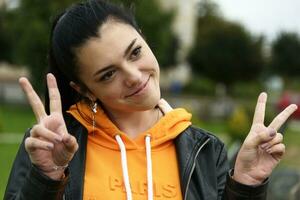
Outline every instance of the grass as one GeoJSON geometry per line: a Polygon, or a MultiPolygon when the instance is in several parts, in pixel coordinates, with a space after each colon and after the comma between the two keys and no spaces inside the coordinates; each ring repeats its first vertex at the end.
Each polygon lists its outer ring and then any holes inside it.
{"type": "Polygon", "coordinates": [[[29,105],[28,106],[8,105],[0,105],[0,134],[3,133],[24,133],[27,129],[27,128],[31,127],[34,122],[35,124],[35,119],[32,111],[29,105]]]}
{"type": "MultiPolygon", "coordinates": [[[[32,111],[30,107],[31,106],[5,105],[1,104],[0,107],[0,133],[17,133],[24,134],[25,131],[35,123],[35,119],[32,111]]],[[[1,162],[0,169],[0,199],[3,199],[4,194],[9,174],[11,167],[17,151],[19,147],[19,143],[13,144],[4,144],[0,142],[0,158],[1,162]]]]}
{"type": "Polygon", "coordinates": [[[19,144],[0,144],[0,158],[1,162],[0,169],[0,199],[3,199],[4,194],[8,178],[11,167],[16,154],[19,147],[19,144]]]}

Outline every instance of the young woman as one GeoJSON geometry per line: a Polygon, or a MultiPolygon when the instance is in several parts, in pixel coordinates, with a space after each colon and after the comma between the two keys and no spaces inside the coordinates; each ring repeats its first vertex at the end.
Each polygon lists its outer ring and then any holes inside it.
{"type": "Polygon", "coordinates": [[[159,66],[155,57],[143,37],[132,16],[125,9],[102,0],[90,0],[90,1],[73,5],[55,20],[51,33],[49,57],[50,72],[47,76],[48,93],[45,107],[26,78],[21,78],[20,83],[30,103],[38,123],[28,130],[15,160],[8,183],[4,199],[8,200],[17,199],[43,200],[50,199],[86,200],[111,199],[142,200],[163,199],[182,200],[251,199],[266,199],[267,179],[284,154],[285,147],[282,143],[282,135],[276,131],[298,107],[291,105],[278,115],[269,126],[264,126],[264,118],[267,96],[264,92],[259,96],[251,129],[238,155],[234,169],[229,171],[224,144],[211,134],[203,130],[191,126],[191,115],[183,109],[173,109],[160,97],[159,76],[159,66]]]}

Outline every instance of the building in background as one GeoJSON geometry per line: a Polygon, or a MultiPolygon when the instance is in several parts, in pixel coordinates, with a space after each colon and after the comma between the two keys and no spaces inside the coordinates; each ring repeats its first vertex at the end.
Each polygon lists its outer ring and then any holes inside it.
{"type": "Polygon", "coordinates": [[[5,6],[6,7],[9,9],[13,9],[16,8],[19,4],[20,0],[0,0],[0,8],[5,6]]]}
{"type": "Polygon", "coordinates": [[[18,83],[18,79],[22,76],[24,76],[29,77],[29,73],[27,69],[24,67],[20,67],[12,66],[6,63],[0,63],[0,103],[7,103],[22,104],[26,103],[26,98],[21,88],[18,83]]]}
{"type": "Polygon", "coordinates": [[[197,16],[197,4],[201,0],[159,0],[160,3],[163,9],[170,10],[175,10],[176,12],[175,19],[173,25],[173,30],[179,41],[179,48],[177,51],[177,57],[178,65],[170,70],[166,71],[167,72],[162,72],[163,79],[161,79],[161,84],[163,88],[174,88],[172,87],[178,88],[178,92],[180,92],[180,88],[187,83],[190,79],[191,73],[191,69],[187,61],[187,56],[189,51],[193,45],[196,32],[195,31],[197,16]]]}
{"type": "Polygon", "coordinates": [[[201,0],[159,0],[160,3],[163,8],[167,10],[175,10],[176,14],[173,26],[173,30],[177,37],[178,37],[180,44],[180,48],[178,52],[178,57],[179,61],[181,61],[185,60],[188,52],[192,46],[194,41],[195,33],[195,28],[197,17],[197,3],[201,2],[199,1],[201,0]]]}
{"type": "Polygon", "coordinates": [[[0,0],[0,7],[4,7],[6,2],[4,1],[6,0],[0,0]]]}

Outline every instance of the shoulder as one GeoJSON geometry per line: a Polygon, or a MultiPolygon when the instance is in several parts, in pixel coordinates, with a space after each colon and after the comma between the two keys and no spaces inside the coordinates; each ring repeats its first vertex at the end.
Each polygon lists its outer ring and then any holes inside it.
{"type": "Polygon", "coordinates": [[[214,143],[212,144],[224,146],[224,143],[213,133],[204,129],[190,125],[183,133],[182,131],[182,135],[185,137],[188,137],[193,140],[199,141],[200,140],[209,140],[209,143],[214,143]]]}

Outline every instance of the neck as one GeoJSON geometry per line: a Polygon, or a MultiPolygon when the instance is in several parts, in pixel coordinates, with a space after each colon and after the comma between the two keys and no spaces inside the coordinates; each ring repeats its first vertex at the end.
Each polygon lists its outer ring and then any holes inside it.
{"type": "Polygon", "coordinates": [[[128,113],[107,112],[109,117],[112,121],[119,129],[125,133],[131,138],[135,138],[141,133],[149,129],[158,121],[161,116],[161,113],[159,108],[155,108],[148,110],[144,111],[140,111],[128,113]]]}

